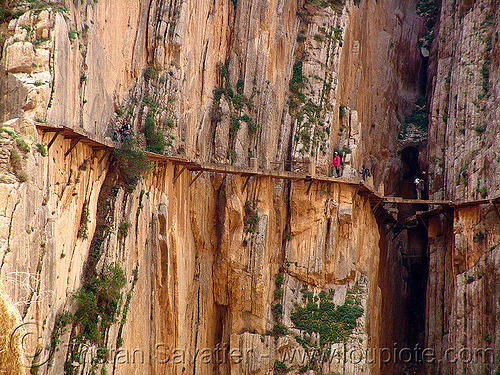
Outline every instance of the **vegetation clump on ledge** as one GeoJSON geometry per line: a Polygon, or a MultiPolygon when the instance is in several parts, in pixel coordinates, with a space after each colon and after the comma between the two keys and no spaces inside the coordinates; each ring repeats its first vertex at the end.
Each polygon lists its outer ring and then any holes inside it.
{"type": "Polygon", "coordinates": [[[214,121],[220,121],[222,117],[222,111],[220,106],[220,102],[223,97],[229,105],[231,121],[230,128],[230,136],[234,137],[237,134],[241,127],[241,122],[247,123],[247,129],[249,134],[255,134],[259,126],[255,120],[249,115],[253,108],[252,98],[257,92],[254,91],[250,97],[244,96],[244,79],[240,76],[234,89],[229,79],[229,62],[218,64],[217,69],[222,81],[221,87],[216,87],[214,90],[214,94],[213,105],[211,111],[211,116],[214,121]]]}
{"type": "Polygon", "coordinates": [[[473,235],[473,242],[478,243],[483,243],[484,239],[486,238],[486,234],[479,230],[478,232],[473,235]]]}
{"type": "Polygon", "coordinates": [[[149,172],[152,167],[151,163],[145,154],[136,147],[137,143],[135,138],[131,137],[127,137],[122,143],[120,147],[114,150],[114,155],[116,159],[119,172],[124,186],[128,192],[132,192],[138,182],[145,173],[149,172]]]}
{"type": "Polygon", "coordinates": [[[97,355],[92,361],[89,374],[94,374],[101,360],[106,361],[109,354],[106,344],[109,329],[116,321],[116,317],[119,313],[122,295],[121,289],[125,286],[126,280],[123,271],[119,265],[112,263],[105,263],[100,274],[90,273],[81,288],[72,296],[78,306],[74,315],[67,312],[58,315],[51,340],[51,351],[56,350],[60,335],[64,332],[64,327],[69,324],[75,325],[77,329],[72,329],[71,336],[69,340],[69,354],[64,365],[64,374],[76,374],[78,367],[81,362],[80,352],[82,347],[89,344],[98,345],[97,355]]]}
{"type": "Polygon", "coordinates": [[[415,103],[416,107],[410,115],[406,116],[404,120],[403,129],[398,135],[398,139],[400,140],[421,141],[427,138],[428,124],[428,114],[426,108],[425,97],[422,96],[417,99],[415,103]]]}
{"type": "Polygon", "coordinates": [[[250,233],[254,233],[257,228],[257,225],[259,221],[258,211],[257,210],[256,203],[253,201],[247,201],[245,204],[245,208],[244,227],[246,231],[250,233]]]}
{"type": "Polygon", "coordinates": [[[285,374],[290,370],[286,365],[284,362],[277,360],[276,359],[273,367],[274,371],[273,370],[273,375],[280,375],[285,374]]]}
{"type": "MultiPolygon", "coordinates": [[[[348,290],[343,305],[336,305],[333,301],[333,289],[327,293],[323,291],[316,296],[305,287],[303,291],[303,304],[295,303],[294,310],[290,315],[294,328],[300,330],[300,334],[294,337],[296,342],[304,348],[308,355],[308,362],[299,369],[299,373],[304,373],[309,370],[320,371],[320,364],[325,359],[324,355],[331,356],[331,345],[337,343],[346,343],[352,336],[357,324],[357,319],[364,315],[364,310],[361,306],[361,292],[359,288],[348,290]]],[[[271,311],[275,322],[273,328],[266,333],[276,338],[290,334],[289,330],[282,322],[284,311],[282,303],[284,275],[281,271],[275,278],[276,288],[274,292],[274,298],[276,302],[271,305],[271,311]]],[[[274,374],[284,374],[291,370],[283,362],[275,361],[274,374]]],[[[356,338],[361,342],[361,338],[356,338]]]]}
{"type": "Polygon", "coordinates": [[[275,284],[276,288],[274,291],[274,300],[278,302],[272,304],[271,309],[272,314],[275,322],[272,329],[266,333],[273,336],[276,338],[288,334],[288,330],[286,326],[282,323],[283,311],[283,306],[280,302],[283,296],[284,292],[283,288],[282,288],[284,280],[284,274],[281,272],[276,275],[275,280],[275,284]]]}
{"type": "Polygon", "coordinates": [[[146,119],[146,121],[143,130],[147,143],[146,150],[152,152],[159,154],[163,154],[165,150],[166,145],[167,145],[163,134],[161,129],[157,129],[153,116],[149,114],[146,119]]]}
{"type": "Polygon", "coordinates": [[[306,0],[306,3],[317,5],[317,6],[325,8],[333,5],[336,6],[341,6],[345,5],[345,0],[306,0]]]}
{"type": "Polygon", "coordinates": [[[305,288],[303,296],[305,307],[295,303],[295,309],[290,316],[295,328],[300,329],[302,334],[295,336],[295,340],[310,354],[308,362],[298,370],[301,374],[310,370],[319,371],[321,362],[325,359],[324,355],[331,356],[331,351],[330,346],[335,343],[345,342],[350,338],[357,323],[357,319],[363,315],[364,311],[360,305],[361,303],[358,290],[348,291],[343,305],[336,306],[333,302],[333,293],[332,289],[328,294],[322,291],[316,296],[305,288]]]}
{"type": "Polygon", "coordinates": [[[77,238],[87,239],[88,237],[88,229],[89,215],[88,200],[85,200],[83,204],[80,222],[79,228],[77,234],[77,238]]]}
{"type": "Polygon", "coordinates": [[[126,221],[125,221],[121,223],[118,230],[118,236],[121,238],[126,238],[128,234],[128,230],[130,226],[130,223],[126,221]]]}
{"type": "Polygon", "coordinates": [[[333,293],[320,292],[318,296],[314,296],[312,292],[305,291],[303,298],[306,302],[305,306],[295,305],[295,311],[291,313],[291,319],[295,327],[308,334],[309,339],[299,338],[299,342],[303,347],[312,346],[316,346],[316,343],[310,341],[313,333],[319,334],[319,346],[321,347],[334,343],[345,342],[350,336],[356,326],[356,320],[363,315],[364,311],[360,304],[360,300],[354,291],[348,291],[344,304],[337,306],[333,303],[333,293]]]}
{"type": "Polygon", "coordinates": [[[115,315],[118,311],[121,298],[121,290],[125,284],[125,279],[122,268],[115,264],[105,264],[102,272],[99,276],[95,276],[88,280],[74,296],[78,307],[74,315],[75,323],[81,324],[81,339],[97,344],[100,343],[101,338],[105,337],[105,332],[115,320],[115,315]]]}
{"type": "Polygon", "coordinates": [[[416,6],[416,11],[418,16],[423,18],[425,25],[427,29],[432,29],[437,21],[438,15],[438,4],[436,0],[420,0],[416,6]]]}

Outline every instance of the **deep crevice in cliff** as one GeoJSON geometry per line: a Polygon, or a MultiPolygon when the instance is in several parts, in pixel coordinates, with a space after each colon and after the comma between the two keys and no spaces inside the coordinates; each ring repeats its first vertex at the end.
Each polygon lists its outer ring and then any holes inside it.
{"type": "Polygon", "coordinates": [[[416,147],[410,146],[405,148],[401,151],[402,167],[403,179],[400,186],[400,193],[404,194],[408,198],[413,198],[412,193],[412,188],[408,188],[406,185],[407,182],[413,183],[414,178],[420,175],[420,168],[418,162],[419,151],[416,147]]]}
{"type": "MultiPolygon", "coordinates": [[[[382,312],[388,318],[381,320],[381,341],[380,348],[389,348],[395,356],[389,363],[381,363],[382,373],[403,374],[423,374],[421,359],[421,351],[425,344],[425,326],[426,292],[428,273],[428,233],[427,228],[421,220],[413,218],[417,211],[427,211],[427,204],[397,204],[397,224],[383,232],[385,226],[381,225],[381,239],[380,285],[383,298],[382,312]],[[412,353],[404,355],[406,348],[411,349],[405,353],[412,353]]],[[[397,196],[409,199],[418,198],[414,181],[416,177],[422,177],[421,169],[419,163],[419,148],[412,146],[408,146],[401,151],[401,179],[398,185],[397,196]]],[[[422,198],[427,196],[424,191],[422,198]]]]}

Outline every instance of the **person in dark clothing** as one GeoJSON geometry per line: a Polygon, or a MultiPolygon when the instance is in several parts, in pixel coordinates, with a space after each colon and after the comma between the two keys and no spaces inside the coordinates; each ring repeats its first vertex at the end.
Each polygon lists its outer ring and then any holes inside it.
{"type": "Polygon", "coordinates": [[[367,176],[370,176],[370,172],[368,168],[367,168],[363,165],[360,173],[362,177],[362,180],[365,181],[367,176]]]}
{"type": "Polygon", "coordinates": [[[122,139],[126,138],[131,135],[131,127],[127,120],[125,118],[122,124],[119,129],[119,133],[121,134],[122,139]]]}

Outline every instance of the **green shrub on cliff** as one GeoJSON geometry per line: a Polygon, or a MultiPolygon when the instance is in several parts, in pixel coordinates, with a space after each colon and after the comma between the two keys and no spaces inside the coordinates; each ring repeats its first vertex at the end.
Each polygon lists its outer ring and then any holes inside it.
{"type": "Polygon", "coordinates": [[[473,235],[473,242],[478,243],[483,243],[483,242],[486,237],[485,232],[484,234],[481,230],[479,231],[473,235]]]}
{"type": "Polygon", "coordinates": [[[283,323],[279,322],[274,324],[273,329],[268,333],[271,335],[275,337],[276,338],[287,335],[288,334],[288,330],[287,328],[283,323]]]}
{"type": "Polygon", "coordinates": [[[256,231],[259,220],[258,211],[257,212],[256,202],[254,201],[247,201],[245,204],[244,230],[245,228],[246,232],[253,233],[256,231]]]}
{"type": "Polygon", "coordinates": [[[273,370],[273,375],[280,375],[285,374],[290,370],[286,365],[284,362],[277,360],[276,359],[273,367],[274,371],[273,370]]]}
{"type": "Polygon", "coordinates": [[[101,337],[105,337],[105,332],[115,320],[115,316],[118,311],[122,294],[121,290],[124,286],[126,282],[122,268],[115,264],[105,264],[100,275],[94,277],[87,281],[74,296],[77,303],[77,310],[74,315],[75,323],[81,324],[81,338],[87,341],[98,344],[101,337]]]}
{"type": "Polygon", "coordinates": [[[145,150],[159,154],[163,154],[166,146],[166,142],[163,134],[161,130],[156,128],[156,125],[153,117],[150,113],[146,119],[145,126],[144,124],[143,132],[146,138],[147,145],[145,150]]]}
{"type": "Polygon", "coordinates": [[[130,223],[126,221],[125,221],[121,223],[119,227],[118,232],[119,237],[124,238],[126,238],[128,234],[128,230],[130,226],[130,223]]]}
{"type": "Polygon", "coordinates": [[[37,149],[41,156],[46,157],[47,155],[47,149],[45,145],[46,144],[38,143],[37,144],[37,149]]]}
{"type": "Polygon", "coordinates": [[[31,147],[29,145],[25,140],[18,138],[17,140],[16,138],[16,143],[19,150],[23,152],[25,154],[30,152],[31,151],[31,147]]]}
{"type": "Polygon", "coordinates": [[[482,186],[484,187],[478,188],[480,187],[476,188],[476,193],[480,194],[480,195],[483,199],[487,197],[488,193],[487,191],[487,187],[486,186],[482,186]]]}
{"type": "Polygon", "coordinates": [[[303,64],[302,60],[298,60],[294,63],[293,68],[293,72],[292,77],[290,83],[290,90],[295,93],[299,92],[299,91],[303,85],[304,81],[303,70],[302,71],[303,64]]]}
{"type": "Polygon", "coordinates": [[[431,29],[437,21],[438,11],[438,5],[436,0],[421,0],[416,4],[416,9],[417,15],[423,18],[425,25],[427,29],[431,29]]]}
{"type": "Polygon", "coordinates": [[[25,182],[28,180],[28,176],[24,170],[22,164],[21,157],[17,150],[13,149],[10,153],[10,161],[12,169],[12,171],[17,178],[18,178],[20,182],[25,182]]]}
{"type": "Polygon", "coordinates": [[[306,3],[313,4],[317,6],[325,8],[330,6],[333,5],[343,5],[345,4],[345,0],[306,0],[306,3]]]}
{"type": "Polygon", "coordinates": [[[77,238],[87,239],[88,237],[88,229],[89,215],[88,202],[89,201],[85,200],[83,205],[82,210],[79,228],[77,234],[77,238]]]}
{"type": "Polygon", "coordinates": [[[229,112],[231,119],[229,133],[232,138],[237,134],[241,127],[241,122],[246,122],[248,126],[248,133],[253,134],[257,131],[258,125],[249,114],[253,109],[252,99],[255,94],[260,93],[254,90],[251,96],[248,97],[244,95],[244,80],[240,75],[234,89],[229,79],[229,61],[217,64],[217,69],[222,85],[213,89],[213,104],[210,113],[212,120],[216,121],[220,121],[222,117],[222,109],[220,106],[221,99],[224,98],[229,105],[229,112]]]}
{"type": "Polygon", "coordinates": [[[336,306],[333,302],[333,297],[323,292],[316,297],[311,293],[306,291],[305,295],[306,299],[306,306],[295,305],[295,310],[290,316],[295,328],[297,328],[309,334],[315,333],[319,334],[319,344],[321,347],[334,343],[345,342],[352,333],[356,325],[356,320],[363,315],[364,311],[360,305],[360,301],[354,292],[349,292],[343,305],[336,306]]]}
{"type": "Polygon", "coordinates": [[[341,104],[339,108],[339,118],[343,118],[346,112],[346,108],[347,108],[345,105],[341,104]]]}
{"type": "Polygon", "coordinates": [[[486,96],[489,90],[489,72],[490,60],[485,60],[483,63],[481,70],[481,74],[483,79],[483,83],[482,85],[484,94],[479,98],[482,99],[482,97],[486,96]]]}
{"type": "Polygon", "coordinates": [[[152,167],[151,163],[144,153],[136,147],[136,140],[132,137],[127,137],[122,143],[120,147],[114,150],[114,156],[116,159],[118,168],[123,185],[129,192],[133,190],[138,182],[144,174],[148,172],[152,167]]]}

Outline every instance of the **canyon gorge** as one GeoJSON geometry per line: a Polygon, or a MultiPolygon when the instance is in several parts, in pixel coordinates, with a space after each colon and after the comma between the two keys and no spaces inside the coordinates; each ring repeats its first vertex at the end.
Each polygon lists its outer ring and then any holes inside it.
{"type": "Polygon", "coordinates": [[[500,374],[500,178],[500,73],[500,0],[5,0],[0,11],[0,374],[39,374],[500,374]],[[343,157],[342,176],[337,179],[330,166],[335,151],[343,157]],[[416,200],[415,177],[425,181],[422,199],[416,200]],[[130,124],[132,136],[119,131],[123,123],[130,124]],[[369,169],[365,182],[359,171],[369,169]]]}

